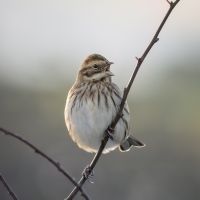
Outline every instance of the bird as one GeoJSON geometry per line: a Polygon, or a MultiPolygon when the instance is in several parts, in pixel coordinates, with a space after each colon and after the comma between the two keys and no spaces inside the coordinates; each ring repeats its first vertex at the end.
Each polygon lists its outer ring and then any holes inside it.
{"type": "MultiPolygon", "coordinates": [[[[87,152],[94,153],[98,152],[98,150],[104,137],[105,132],[115,117],[119,109],[122,98],[122,93],[118,86],[112,81],[112,76],[115,75],[111,72],[110,67],[113,63],[108,60],[102,55],[94,53],[88,56],[83,62],[79,70],[75,81],[68,93],[64,113],[65,122],[70,136],[72,139],[79,147],[87,152]]],[[[122,115],[115,128],[111,139],[109,139],[102,153],[107,153],[116,149],[117,147],[120,151],[125,152],[129,150],[132,146],[137,147],[142,147],[146,145],[131,135],[130,124],[130,114],[128,105],[126,101],[122,115]]]]}

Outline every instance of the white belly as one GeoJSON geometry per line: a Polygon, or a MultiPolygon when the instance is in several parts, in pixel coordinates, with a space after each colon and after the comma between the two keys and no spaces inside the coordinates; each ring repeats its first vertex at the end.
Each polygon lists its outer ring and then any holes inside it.
{"type": "MultiPolygon", "coordinates": [[[[116,91],[117,95],[112,94],[112,99],[110,96],[110,88],[105,87],[101,86],[99,90],[101,92],[96,92],[91,99],[92,89],[93,89],[97,90],[98,86],[96,85],[91,89],[88,89],[85,93],[83,87],[76,90],[72,89],[69,93],[66,104],[65,111],[65,120],[69,133],[73,140],[73,141],[77,143],[79,147],[89,152],[97,152],[100,146],[106,130],[111,123],[113,119],[116,115],[116,104],[118,107],[122,99],[118,96],[121,96],[119,90],[115,84],[111,85],[113,91],[116,91]],[[103,93],[99,98],[98,94],[102,94],[103,93]]],[[[121,118],[115,127],[115,131],[113,135],[113,140],[109,140],[103,152],[106,153],[117,148],[120,144],[129,134],[129,124],[130,118],[128,110],[128,106],[126,104],[126,111],[123,112],[123,121],[121,118]]],[[[90,88],[89,86],[86,88],[90,88]]]]}
{"type": "MultiPolygon", "coordinates": [[[[66,123],[69,133],[73,140],[73,141],[77,143],[79,147],[89,152],[97,152],[99,148],[104,135],[105,131],[111,123],[112,119],[116,116],[116,110],[113,104],[109,98],[108,99],[109,109],[107,109],[103,100],[101,100],[98,106],[97,102],[94,103],[94,101],[98,101],[96,99],[93,101],[89,99],[83,104],[75,103],[73,107],[73,111],[71,111],[72,104],[72,100],[68,99],[66,103],[65,114],[65,119],[66,123]]],[[[114,138],[113,140],[109,140],[103,152],[106,153],[118,147],[120,143],[124,140],[125,132],[125,126],[124,121],[120,120],[117,125],[113,136],[114,138]]],[[[129,124],[129,114],[126,113],[126,119],[129,124]]],[[[118,102],[119,105],[119,99],[118,102]]]]}

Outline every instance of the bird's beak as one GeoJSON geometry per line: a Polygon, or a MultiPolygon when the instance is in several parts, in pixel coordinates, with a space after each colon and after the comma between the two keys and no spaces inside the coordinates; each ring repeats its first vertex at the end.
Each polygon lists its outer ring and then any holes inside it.
{"type": "Polygon", "coordinates": [[[108,62],[107,65],[107,70],[106,68],[107,71],[110,70],[110,65],[115,64],[112,62],[108,62]]]}

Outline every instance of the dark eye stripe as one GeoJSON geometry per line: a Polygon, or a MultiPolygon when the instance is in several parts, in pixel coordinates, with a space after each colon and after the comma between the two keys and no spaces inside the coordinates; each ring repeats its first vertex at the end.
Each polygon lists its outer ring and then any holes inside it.
{"type": "Polygon", "coordinates": [[[100,70],[96,71],[92,71],[90,74],[90,76],[94,76],[92,75],[97,74],[101,72],[100,70]]]}
{"type": "Polygon", "coordinates": [[[98,69],[100,67],[96,64],[94,64],[93,67],[94,69],[98,69]]]}
{"type": "Polygon", "coordinates": [[[94,75],[95,74],[97,74],[101,72],[101,70],[99,69],[92,70],[88,68],[83,69],[81,71],[82,75],[84,75],[88,77],[90,77],[94,75]]]}

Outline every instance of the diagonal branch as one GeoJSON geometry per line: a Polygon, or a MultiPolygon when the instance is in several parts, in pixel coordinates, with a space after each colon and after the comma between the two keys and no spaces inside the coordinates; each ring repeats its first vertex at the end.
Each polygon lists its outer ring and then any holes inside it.
{"type": "MultiPolygon", "coordinates": [[[[159,39],[158,36],[164,25],[169,16],[174,8],[178,3],[181,0],[171,1],[167,0],[167,1],[169,4],[169,8],[167,12],[157,30],[151,41],[147,47],[143,54],[140,58],[137,58],[137,64],[133,73],[130,80],[129,81],[127,87],[124,88],[124,91],[122,99],[119,110],[116,116],[110,126],[105,132],[105,135],[98,151],[95,155],[93,159],[90,164],[88,169],[89,169],[88,173],[91,174],[92,170],[93,170],[102,154],[103,150],[105,147],[109,139],[109,134],[106,134],[111,130],[113,130],[114,132],[115,127],[122,115],[125,103],[131,87],[134,81],[139,69],[143,62],[146,57],[151,49],[154,45],[159,39]]],[[[76,186],[66,199],[67,200],[71,200],[75,197],[79,190],[78,186],[77,188],[76,186]]],[[[88,177],[87,177],[83,175],[79,181],[79,187],[82,187],[88,177]]]]}
{"type": "Polygon", "coordinates": [[[121,103],[119,111],[116,116],[111,125],[111,129],[112,127],[114,129],[116,125],[120,118],[121,118],[124,106],[128,95],[131,87],[134,81],[140,67],[147,55],[156,42],[158,42],[159,39],[158,36],[168,18],[174,8],[180,0],[176,0],[175,2],[168,2],[170,6],[166,14],[158,28],[156,32],[148,46],[141,57],[140,58],[136,58],[137,60],[137,64],[133,73],[130,80],[129,81],[127,87],[125,88],[124,89],[123,97],[121,103]]]}
{"type": "Polygon", "coordinates": [[[4,129],[0,127],[0,131],[6,135],[10,136],[18,140],[26,145],[30,148],[32,149],[38,154],[44,158],[48,161],[54,166],[56,167],[58,171],[64,175],[75,187],[80,191],[82,196],[87,200],[89,200],[89,198],[85,193],[83,190],[77,183],[69,174],[69,173],[64,170],[61,165],[50,157],[45,153],[43,152],[27,140],[16,134],[4,129]]]}
{"type": "Polygon", "coordinates": [[[1,173],[0,174],[0,180],[3,184],[9,194],[12,198],[14,200],[18,200],[17,196],[16,195],[11,188],[8,183],[5,179],[1,173]]]}

